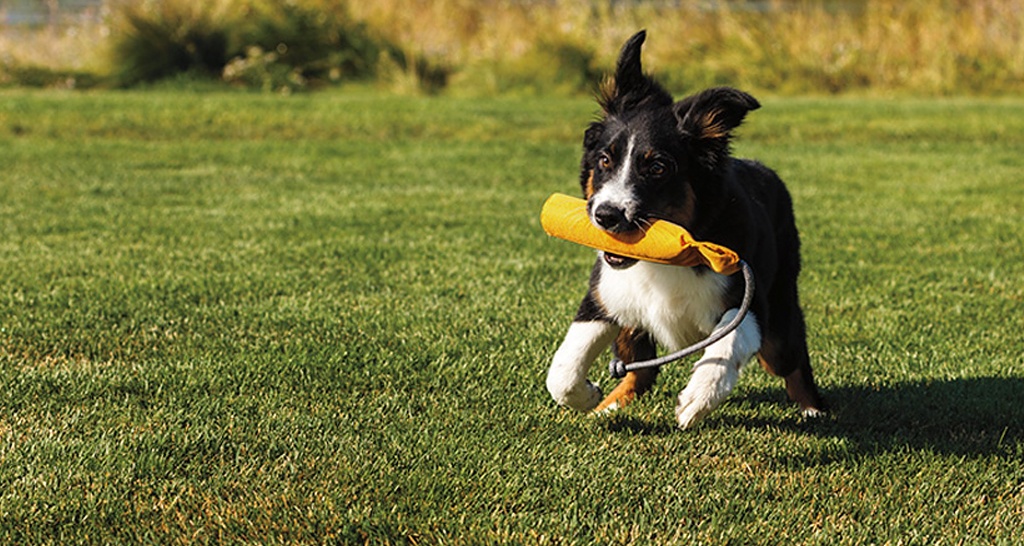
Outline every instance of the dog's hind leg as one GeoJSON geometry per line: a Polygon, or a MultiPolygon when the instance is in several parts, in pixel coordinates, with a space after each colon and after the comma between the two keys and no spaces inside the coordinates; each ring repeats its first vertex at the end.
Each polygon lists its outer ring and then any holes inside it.
{"type": "Polygon", "coordinates": [[[784,377],[787,393],[790,399],[799,405],[804,415],[811,417],[820,415],[826,412],[828,408],[818,391],[814,381],[807,350],[806,343],[800,340],[792,340],[787,344],[780,343],[768,336],[763,345],[758,357],[763,368],[774,375],[784,377]]]}
{"type": "Polygon", "coordinates": [[[819,394],[815,384],[810,366],[804,366],[796,370],[785,377],[786,389],[790,398],[800,405],[803,415],[809,417],[817,417],[828,411],[827,405],[819,394]]]}
{"type": "MultiPolygon", "coordinates": [[[[610,394],[594,409],[595,413],[611,412],[624,407],[633,401],[637,397],[647,392],[654,385],[658,372],[658,368],[646,368],[628,373],[610,394]]],[[[626,364],[656,358],[656,345],[650,335],[638,329],[626,328],[620,331],[616,338],[614,346],[616,357],[626,364]]]]}
{"type": "Polygon", "coordinates": [[[758,356],[761,366],[771,374],[784,378],[788,397],[799,405],[805,416],[818,416],[827,411],[827,406],[819,393],[814,381],[806,339],[806,329],[801,309],[796,303],[795,289],[792,295],[779,300],[787,303],[776,305],[772,310],[769,322],[765,329],[764,338],[758,356]]]}

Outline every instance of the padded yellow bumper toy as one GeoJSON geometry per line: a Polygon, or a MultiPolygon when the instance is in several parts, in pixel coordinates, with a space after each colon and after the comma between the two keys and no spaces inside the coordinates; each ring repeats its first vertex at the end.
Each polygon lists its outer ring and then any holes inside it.
{"type": "Polygon", "coordinates": [[[663,220],[655,220],[644,230],[627,234],[611,234],[593,225],[586,210],[587,204],[585,200],[557,193],[549,197],[542,208],[541,223],[544,230],[549,235],[596,249],[631,258],[658,263],[690,267],[706,265],[719,274],[730,275],[740,270],[740,257],[730,249],[713,243],[696,241],[685,228],[663,220]]]}

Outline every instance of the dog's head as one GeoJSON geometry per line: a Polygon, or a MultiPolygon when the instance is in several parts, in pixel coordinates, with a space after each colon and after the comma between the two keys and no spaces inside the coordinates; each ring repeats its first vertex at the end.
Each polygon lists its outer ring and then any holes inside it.
{"type": "MultiPolygon", "coordinates": [[[[642,229],[648,221],[659,218],[690,228],[701,205],[714,199],[728,163],[732,130],[740,125],[748,111],[758,108],[759,104],[753,97],[735,89],[724,87],[710,89],[676,102],[658,82],[643,73],[640,56],[646,33],[641,31],[628,40],[621,51],[613,78],[602,84],[599,101],[604,113],[602,120],[590,125],[584,136],[584,151],[581,163],[581,184],[591,220],[597,227],[612,233],[626,233],[642,229]]],[[[605,255],[609,264],[618,267],[631,266],[632,260],[605,255]]]]}

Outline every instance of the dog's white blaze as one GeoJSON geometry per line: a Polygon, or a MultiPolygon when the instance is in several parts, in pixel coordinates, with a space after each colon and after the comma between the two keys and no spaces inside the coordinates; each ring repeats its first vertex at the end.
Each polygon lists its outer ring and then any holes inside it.
{"type": "MultiPolygon", "coordinates": [[[[717,407],[728,395],[737,383],[741,370],[760,348],[761,336],[754,314],[750,312],[741,322],[737,329],[706,349],[702,357],[694,366],[694,371],[686,387],[678,396],[678,404],[675,412],[679,425],[684,428],[692,426],[717,407]]],[[[731,309],[722,318],[714,330],[724,328],[735,316],[738,309],[731,309]]]]}
{"type": "Polygon", "coordinates": [[[588,369],[601,352],[611,343],[621,328],[606,321],[589,321],[587,322],[572,322],[564,339],[555,354],[548,372],[546,384],[551,395],[556,402],[582,412],[592,410],[601,400],[601,390],[586,379],[588,369]]]}
{"type": "Polygon", "coordinates": [[[652,334],[658,342],[671,351],[679,350],[706,337],[726,310],[722,301],[729,282],[727,277],[711,272],[698,273],[695,269],[641,261],[624,270],[616,270],[604,264],[596,290],[600,300],[607,311],[621,324],[632,327],[639,327],[652,334]]]}
{"type": "Polygon", "coordinates": [[[595,211],[601,205],[608,204],[624,211],[628,221],[634,220],[637,212],[637,201],[630,187],[629,181],[631,176],[635,140],[635,136],[631,135],[628,141],[626,153],[613,178],[602,186],[600,190],[591,198],[592,203],[591,211],[595,211]]]}

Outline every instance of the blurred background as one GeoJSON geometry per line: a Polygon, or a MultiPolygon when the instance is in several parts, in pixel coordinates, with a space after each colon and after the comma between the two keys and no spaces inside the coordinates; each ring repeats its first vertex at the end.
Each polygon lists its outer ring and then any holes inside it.
{"type": "Polygon", "coordinates": [[[650,31],[645,57],[647,67],[677,93],[714,84],[738,85],[754,91],[787,94],[871,93],[936,96],[1016,94],[1024,90],[1024,0],[831,0],[827,1],[625,0],[142,0],[0,0],[0,85],[51,87],[129,87],[164,81],[208,82],[284,93],[357,83],[402,93],[444,93],[468,95],[589,93],[599,76],[611,68],[620,44],[640,27],[650,31]]]}

